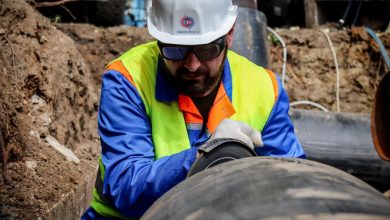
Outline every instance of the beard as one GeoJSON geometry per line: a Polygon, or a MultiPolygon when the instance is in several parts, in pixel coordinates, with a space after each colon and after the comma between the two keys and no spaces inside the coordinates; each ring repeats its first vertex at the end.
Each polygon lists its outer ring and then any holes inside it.
{"type": "Polygon", "coordinates": [[[217,73],[210,73],[205,66],[200,66],[195,72],[190,72],[187,68],[183,67],[177,69],[176,73],[173,77],[173,80],[178,89],[180,93],[182,93],[191,97],[201,97],[205,96],[210,93],[213,89],[217,88],[221,80],[224,63],[226,59],[227,54],[227,50],[225,50],[223,59],[218,69],[217,73]],[[199,76],[204,76],[200,79],[189,79],[185,76],[189,74],[199,76]]]}
{"type": "Polygon", "coordinates": [[[193,74],[199,75],[203,76],[203,79],[197,80],[189,80],[184,77],[188,72],[188,71],[185,67],[177,69],[177,74],[175,78],[176,85],[178,86],[179,92],[180,92],[191,97],[201,97],[205,95],[215,87],[219,83],[222,70],[220,69],[217,74],[210,74],[207,70],[206,68],[202,67],[198,68],[193,74]]]}

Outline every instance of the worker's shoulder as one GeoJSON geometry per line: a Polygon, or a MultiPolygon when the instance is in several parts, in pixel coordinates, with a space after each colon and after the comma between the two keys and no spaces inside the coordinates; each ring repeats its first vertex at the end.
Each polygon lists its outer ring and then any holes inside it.
{"type": "Polygon", "coordinates": [[[158,48],[157,43],[156,41],[152,41],[147,43],[141,44],[131,48],[124,53],[116,59],[123,59],[121,60],[130,59],[134,59],[141,58],[143,59],[149,57],[155,57],[159,52],[158,48]]]}
{"type": "Polygon", "coordinates": [[[115,69],[120,71],[119,72],[127,74],[130,72],[133,74],[139,72],[141,69],[146,69],[141,67],[147,66],[154,67],[157,62],[158,58],[158,49],[156,41],[151,42],[147,43],[136,46],[130,49],[121,55],[117,58],[113,60],[106,66],[106,70],[110,70],[109,69],[114,66],[118,68],[115,69]],[[121,65],[114,65],[119,64],[121,65]]]}

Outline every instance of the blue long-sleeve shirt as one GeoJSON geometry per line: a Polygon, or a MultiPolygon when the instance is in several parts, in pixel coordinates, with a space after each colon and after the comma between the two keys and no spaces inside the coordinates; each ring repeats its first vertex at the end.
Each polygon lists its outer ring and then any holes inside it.
{"type": "MultiPolygon", "coordinates": [[[[103,74],[101,97],[98,121],[98,129],[102,146],[102,161],[105,167],[104,188],[104,194],[121,214],[128,217],[141,216],[152,203],[160,196],[185,178],[189,169],[196,158],[197,148],[207,140],[207,135],[201,133],[202,129],[194,130],[188,129],[188,135],[190,140],[191,148],[170,156],[155,159],[154,148],[151,135],[151,125],[142,100],[135,86],[119,72],[111,70],[103,74]]],[[[305,157],[303,150],[294,133],[293,125],[288,115],[289,103],[287,94],[283,88],[280,80],[277,76],[278,95],[272,111],[262,131],[263,147],[256,150],[258,154],[264,156],[289,157],[305,157]]],[[[156,88],[156,99],[160,101],[170,101],[178,99],[178,94],[174,87],[170,87],[169,82],[164,79],[160,62],[157,73],[156,88]]],[[[225,61],[222,75],[222,82],[228,96],[232,101],[232,81],[229,62],[225,61]]],[[[88,210],[86,215],[96,215],[92,210],[88,210]]]]}

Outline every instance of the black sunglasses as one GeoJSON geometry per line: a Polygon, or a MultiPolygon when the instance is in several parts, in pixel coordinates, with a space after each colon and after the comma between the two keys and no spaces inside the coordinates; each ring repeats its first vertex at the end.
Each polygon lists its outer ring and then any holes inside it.
{"type": "Polygon", "coordinates": [[[192,46],[184,45],[166,44],[158,41],[158,46],[160,50],[162,57],[168,60],[176,61],[180,61],[184,60],[189,52],[194,53],[197,58],[202,61],[206,61],[210,60],[219,56],[226,46],[226,35],[225,35],[208,44],[196,45],[192,46]]]}

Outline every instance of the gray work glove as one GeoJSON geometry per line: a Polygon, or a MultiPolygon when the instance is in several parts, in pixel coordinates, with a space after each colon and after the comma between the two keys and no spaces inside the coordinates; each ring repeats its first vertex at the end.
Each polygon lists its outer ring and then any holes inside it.
{"type": "Polygon", "coordinates": [[[261,134],[260,132],[254,129],[248,125],[242,122],[237,121],[230,119],[224,119],[217,127],[214,132],[206,143],[199,147],[199,152],[208,152],[220,145],[224,143],[232,141],[241,143],[253,150],[257,147],[262,147],[263,145],[261,134]]]}

